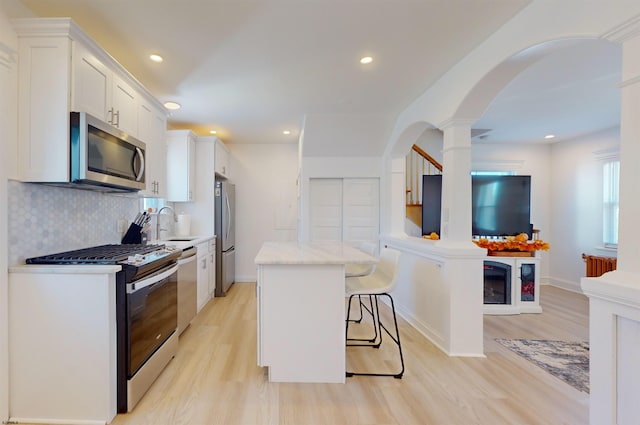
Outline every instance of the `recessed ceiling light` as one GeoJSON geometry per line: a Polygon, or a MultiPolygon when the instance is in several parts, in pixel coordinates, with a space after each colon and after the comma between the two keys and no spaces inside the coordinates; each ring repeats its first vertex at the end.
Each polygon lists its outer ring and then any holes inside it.
{"type": "Polygon", "coordinates": [[[292,133],[288,130],[284,130],[283,133],[285,135],[289,135],[292,133]]]}
{"type": "Polygon", "coordinates": [[[178,103],[171,101],[169,101],[164,103],[165,108],[166,108],[170,110],[176,110],[181,108],[181,105],[178,103]]]}
{"type": "Polygon", "coordinates": [[[154,62],[159,63],[163,62],[163,57],[158,54],[151,54],[149,57],[150,60],[154,62]]]}
{"type": "Polygon", "coordinates": [[[365,56],[360,59],[360,63],[363,64],[368,64],[372,63],[373,59],[371,56],[365,56]]]}
{"type": "Polygon", "coordinates": [[[546,139],[552,139],[556,137],[555,134],[548,134],[543,137],[546,139]]]}
{"type": "Polygon", "coordinates": [[[210,130],[210,134],[214,135],[218,133],[217,132],[216,130],[210,130]]]}

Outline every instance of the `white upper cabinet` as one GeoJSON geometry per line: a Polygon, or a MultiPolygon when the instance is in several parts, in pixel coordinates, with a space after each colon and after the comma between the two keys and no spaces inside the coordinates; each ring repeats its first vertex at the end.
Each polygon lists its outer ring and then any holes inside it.
{"type": "Polygon", "coordinates": [[[156,108],[145,102],[139,103],[138,120],[139,139],[145,143],[147,148],[145,165],[146,169],[146,190],[142,192],[142,196],[153,197],[166,198],[167,190],[166,178],[167,170],[167,160],[166,115],[163,111],[156,108]]]}
{"type": "Polygon", "coordinates": [[[138,122],[137,109],[138,93],[128,84],[122,79],[114,75],[112,90],[112,104],[108,121],[113,125],[128,134],[138,137],[138,122]]]}
{"type": "Polygon", "coordinates": [[[72,111],[81,111],[86,112],[104,121],[108,121],[107,114],[111,104],[112,71],[92,54],[86,47],[79,43],[74,43],[73,60],[73,74],[71,108],[72,111]]]}
{"type": "MultiPolygon", "coordinates": [[[[70,61],[71,49],[71,42],[68,36],[58,37],[35,37],[19,38],[18,89],[18,177],[24,181],[45,182],[68,182],[70,175],[70,127],[69,102],[71,65],[70,61]]],[[[20,36],[20,28],[16,28],[20,36]]]]}
{"type": "Polygon", "coordinates": [[[139,95],[130,84],[111,70],[83,45],[76,42],[73,46],[73,56],[71,98],[71,110],[87,112],[116,127],[128,134],[141,139],[138,129],[138,116],[137,111],[139,95]]]}
{"type": "MultiPolygon", "coordinates": [[[[155,132],[166,130],[166,117],[163,106],[132,76],[117,62],[91,39],[70,18],[30,18],[11,21],[18,36],[19,53],[18,70],[19,79],[18,96],[18,175],[21,180],[37,182],[68,182],[70,165],[69,124],[71,111],[86,112],[151,145],[147,147],[147,156],[154,157],[157,144],[150,135],[150,128],[156,128],[155,132]],[[143,103],[159,123],[147,116],[139,117],[139,111],[143,103]]],[[[158,156],[166,157],[165,152],[158,152],[158,156]]],[[[165,172],[158,168],[161,177],[165,172]]]]}
{"type": "Polygon", "coordinates": [[[191,130],[172,130],[167,132],[167,180],[168,184],[167,195],[167,200],[173,202],[187,202],[195,200],[195,191],[196,169],[195,165],[196,149],[196,136],[191,130]]]}
{"type": "Polygon", "coordinates": [[[230,173],[230,169],[229,165],[230,159],[230,154],[225,144],[219,139],[217,138],[215,148],[215,173],[225,177],[229,177],[230,173]]]}

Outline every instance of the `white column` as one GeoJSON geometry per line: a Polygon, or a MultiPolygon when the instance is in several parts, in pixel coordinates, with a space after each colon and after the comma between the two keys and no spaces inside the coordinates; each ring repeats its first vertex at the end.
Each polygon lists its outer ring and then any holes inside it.
{"type": "Polygon", "coordinates": [[[443,146],[443,166],[442,189],[441,239],[445,242],[466,244],[471,245],[471,168],[471,120],[449,120],[440,126],[444,133],[443,146]]]}
{"type": "Polygon", "coordinates": [[[640,201],[637,195],[637,187],[640,180],[640,94],[640,20],[631,25],[623,25],[620,29],[609,34],[609,40],[623,43],[622,81],[620,85],[621,94],[620,149],[621,156],[620,183],[620,202],[617,270],[595,278],[581,278],[582,291],[590,298],[590,424],[594,425],[614,423],[624,425],[637,423],[637,402],[639,393],[640,367],[637,361],[640,343],[640,265],[637,241],[640,237],[638,222],[640,215],[640,201]]]}
{"type": "Polygon", "coordinates": [[[453,120],[444,123],[439,127],[444,131],[442,194],[441,239],[437,245],[443,252],[447,259],[443,272],[444,280],[443,291],[448,299],[448,313],[445,318],[448,334],[446,338],[448,343],[448,354],[459,356],[483,356],[483,265],[484,251],[472,244],[471,221],[471,120],[453,120]]]}
{"type": "Polygon", "coordinates": [[[390,234],[402,234],[404,231],[404,225],[406,214],[406,198],[405,194],[406,188],[405,170],[406,166],[405,157],[400,158],[394,158],[389,161],[390,173],[386,173],[390,176],[388,188],[386,191],[390,199],[390,210],[388,211],[390,219],[386,221],[389,227],[390,234]]]}
{"type": "Polygon", "coordinates": [[[8,276],[7,272],[8,242],[7,218],[8,214],[8,192],[7,179],[16,174],[17,126],[17,54],[17,38],[4,12],[0,9],[0,91],[1,95],[0,100],[0,260],[0,421],[9,418],[9,375],[8,366],[9,362],[8,339],[8,276]]]}
{"type": "MultiPolygon", "coordinates": [[[[620,170],[620,188],[619,197],[620,201],[618,258],[617,269],[640,274],[640,262],[638,258],[640,254],[640,247],[637,242],[640,238],[640,227],[637,222],[640,215],[640,199],[638,195],[638,184],[640,180],[640,35],[623,42],[623,59],[621,93],[620,154],[621,159],[620,170]]],[[[640,285],[640,279],[635,283],[640,285]]]]}

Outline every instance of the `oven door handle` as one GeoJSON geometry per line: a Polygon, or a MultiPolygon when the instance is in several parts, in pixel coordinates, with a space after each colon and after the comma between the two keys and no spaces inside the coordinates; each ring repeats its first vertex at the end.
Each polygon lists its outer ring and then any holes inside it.
{"type": "Polygon", "coordinates": [[[197,256],[195,254],[188,257],[178,259],[178,265],[181,266],[187,264],[196,260],[197,258],[197,256]]]}
{"type": "Polygon", "coordinates": [[[152,276],[144,279],[127,284],[127,294],[130,294],[148,286],[152,285],[168,277],[174,273],[176,273],[178,269],[178,265],[174,263],[171,267],[152,276]]]}

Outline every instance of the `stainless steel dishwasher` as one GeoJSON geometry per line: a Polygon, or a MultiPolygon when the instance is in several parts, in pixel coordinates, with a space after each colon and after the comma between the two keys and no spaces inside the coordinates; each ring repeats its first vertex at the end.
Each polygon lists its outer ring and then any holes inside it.
{"type": "Polygon", "coordinates": [[[189,326],[191,320],[195,317],[197,310],[197,251],[195,247],[190,247],[183,250],[182,254],[178,261],[177,286],[177,293],[178,301],[177,316],[178,336],[189,326]]]}

